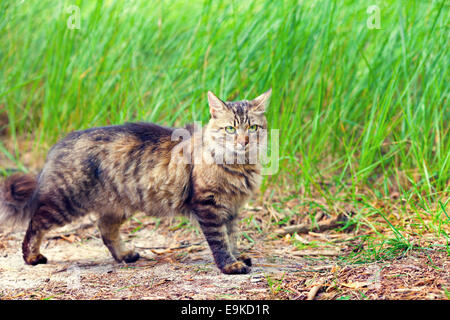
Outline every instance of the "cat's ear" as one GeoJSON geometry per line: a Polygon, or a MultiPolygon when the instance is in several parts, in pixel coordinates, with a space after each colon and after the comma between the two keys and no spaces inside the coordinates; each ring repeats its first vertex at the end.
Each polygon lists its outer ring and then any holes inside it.
{"type": "Polygon", "coordinates": [[[208,101],[209,105],[210,113],[212,117],[216,117],[217,115],[226,111],[227,109],[225,102],[224,102],[220,99],[213,93],[210,91],[208,91],[208,101]]]}
{"type": "Polygon", "coordinates": [[[251,110],[256,113],[263,113],[267,110],[268,104],[272,91],[272,89],[269,89],[269,90],[259,96],[251,101],[251,110]]]}

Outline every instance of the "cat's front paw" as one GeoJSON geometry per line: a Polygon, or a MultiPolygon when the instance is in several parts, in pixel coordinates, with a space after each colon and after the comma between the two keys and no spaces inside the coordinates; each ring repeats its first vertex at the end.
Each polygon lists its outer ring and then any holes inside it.
{"type": "Polygon", "coordinates": [[[250,272],[250,267],[243,262],[241,261],[236,261],[225,266],[221,271],[225,274],[246,274],[250,272]]]}
{"type": "Polygon", "coordinates": [[[250,257],[249,255],[248,257],[248,255],[244,253],[244,254],[239,255],[237,258],[238,260],[244,262],[248,267],[252,266],[252,261],[250,257]]]}
{"type": "Polygon", "coordinates": [[[133,263],[140,259],[140,257],[139,253],[135,252],[130,252],[123,257],[123,261],[127,263],[133,263]]]}

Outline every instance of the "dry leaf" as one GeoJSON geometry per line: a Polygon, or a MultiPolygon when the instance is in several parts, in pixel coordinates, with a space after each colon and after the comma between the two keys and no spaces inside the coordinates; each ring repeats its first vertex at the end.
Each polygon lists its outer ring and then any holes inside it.
{"type": "Polygon", "coordinates": [[[291,237],[291,235],[290,234],[286,234],[284,238],[283,239],[285,242],[290,243],[291,237]]]}
{"type": "Polygon", "coordinates": [[[187,251],[190,253],[193,252],[197,252],[205,250],[205,247],[201,245],[193,245],[189,247],[187,247],[187,251]]]}
{"type": "Polygon", "coordinates": [[[154,254],[161,255],[168,253],[171,253],[172,251],[172,249],[170,248],[166,249],[150,249],[154,254]]]}
{"type": "Polygon", "coordinates": [[[342,283],[339,285],[352,289],[358,289],[364,287],[366,287],[374,283],[370,282],[350,282],[348,283],[342,283]]]}
{"type": "Polygon", "coordinates": [[[61,235],[61,239],[62,239],[69,242],[70,243],[71,243],[75,242],[76,238],[74,234],[70,234],[69,236],[61,235]]]}
{"type": "Polygon", "coordinates": [[[299,234],[295,233],[294,235],[294,239],[304,244],[308,244],[311,242],[307,240],[300,236],[299,234]]]}

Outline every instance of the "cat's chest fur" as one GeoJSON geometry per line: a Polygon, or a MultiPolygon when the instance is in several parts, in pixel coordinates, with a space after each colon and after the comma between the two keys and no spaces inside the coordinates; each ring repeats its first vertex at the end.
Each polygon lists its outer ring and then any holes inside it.
{"type": "Polygon", "coordinates": [[[249,198],[259,186],[261,178],[260,173],[260,169],[258,165],[237,165],[201,164],[193,167],[191,180],[191,193],[192,201],[207,201],[213,199],[217,203],[229,208],[234,211],[238,210],[249,198]]]}

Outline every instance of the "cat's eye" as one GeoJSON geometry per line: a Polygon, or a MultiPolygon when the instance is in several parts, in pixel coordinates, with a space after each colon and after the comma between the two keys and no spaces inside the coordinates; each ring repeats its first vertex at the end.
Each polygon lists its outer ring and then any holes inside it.
{"type": "Polygon", "coordinates": [[[256,125],[252,125],[248,128],[249,132],[256,132],[258,130],[258,126],[256,125]]]}
{"type": "Polygon", "coordinates": [[[226,128],[225,126],[225,131],[230,134],[232,134],[236,133],[236,129],[232,126],[227,126],[226,128]]]}

